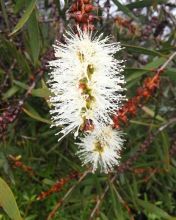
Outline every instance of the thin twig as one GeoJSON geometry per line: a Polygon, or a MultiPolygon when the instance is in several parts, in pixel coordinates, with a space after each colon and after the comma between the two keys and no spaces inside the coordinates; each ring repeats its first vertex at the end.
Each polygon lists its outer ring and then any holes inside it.
{"type": "Polygon", "coordinates": [[[87,175],[89,172],[90,174],[90,170],[88,170],[84,172],[79,179],[76,184],[73,185],[67,192],[62,199],[59,200],[56,204],[53,209],[49,214],[47,218],[47,220],[49,220],[53,219],[53,218],[55,215],[57,211],[60,207],[65,201],[67,198],[72,192],[87,175]]]}
{"type": "Polygon", "coordinates": [[[42,77],[44,73],[46,70],[46,64],[53,56],[53,51],[49,50],[43,56],[41,60],[42,64],[40,69],[36,70],[35,74],[34,75],[34,79],[32,83],[29,86],[25,94],[22,95],[22,96],[15,105],[10,106],[10,104],[7,108],[2,114],[0,117],[0,138],[4,138],[4,134],[7,130],[9,124],[13,123],[18,117],[20,114],[22,110],[22,108],[26,100],[31,94],[32,90],[34,89],[38,82],[42,77]]]}
{"type": "Polygon", "coordinates": [[[172,54],[171,55],[163,65],[159,68],[157,72],[162,72],[172,60],[176,55],[176,52],[175,52],[172,54]]]}
{"type": "MultiPolygon", "coordinates": [[[[97,211],[100,205],[100,204],[105,196],[109,189],[109,185],[107,185],[104,191],[97,201],[96,205],[92,211],[90,216],[89,219],[90,220],[92,220],[95,215],[95,214],[97,211]]],[[[117,173],[111,178],[110,183],[113,183],[117,176],[117,173]]]]}
{"type": "Polygon", "coordinates": [[[131,210],[129,206],[123,199],[119,193],[119,191],[118,193],[114,185],[112,185],[112,187],[119,201],[124,207],[127,211],[129,215],[129,220],[134,220],[134,217],[132,215],[131,210]]]}

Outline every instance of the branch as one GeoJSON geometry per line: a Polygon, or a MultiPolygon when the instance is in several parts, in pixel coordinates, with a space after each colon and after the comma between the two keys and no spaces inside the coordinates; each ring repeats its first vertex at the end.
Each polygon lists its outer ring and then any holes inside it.
{"type": "Polygon", "coordinates": [[[77,179],[79,177],[79,173],[77,172],[73,172],[64,178],[62,178],[59,180],[53,185],[52,186],[49,190],[45,191],[42,191],[38,197],[37,196],[37,200],[42,200],[54,193],[61,191],[62,188],[73,179],[77,179]]]}
{"type": "Polygon", "coordinates": [[[41,68],[37,70],[36,71],[34,74],[34,79],[32,83],[29,86],[25,94],[20,98],[16,104],[12,106],[8,106],[5,111],[4,111],[0,117],[0,138],[2,138],[8,127],[8,125],[14,122],[20,114],[23,106],[26,100],[31,94],[32,90],[34,89],[37,84],[37,83],[41,78],[46,70],[46,64],[48,61],[49,60],[53,59],[53,51],[51,50],[49,51],[47,51],[47,53],[43,55],[42,60],[41,58],[42,65],[41,63],[41,68]]]}
{"type": "Polygon", "coordinates": [[[171,57],[170,55],[168,59],[158,70],[158,72],[162,72],[168,65],[176,55],[176,53],[175,51],[172,55],[171,53],[171,57]]]}
{"type": "Polygon", "coordinates": [[[136,115],[138,108],[139,107],[140,107],[150,98],[159,86],[160,80],[160,76],[163,72],[167,66],[172,60],[176,55],[176,52],[174,52],[174,53],[170,55],[166,62],[159,68],[155,71],[157,73],[152,77],[147,77],[144,82],[143,85],[144,86],[139,87],[136,92],[136,95],[127,101],[116,113],[113,117],[114,128],[120,128],[120,124],[122,123],[126,124],[129,116],[136,116],[136,115]]]}

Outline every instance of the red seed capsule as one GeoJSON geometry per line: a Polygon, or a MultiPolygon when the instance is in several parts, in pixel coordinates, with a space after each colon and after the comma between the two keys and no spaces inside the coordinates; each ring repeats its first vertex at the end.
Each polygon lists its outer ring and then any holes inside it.
{"type": "Polygon", "coordinates": [[[85,12],[88,13],[96,8],[91,4],[86,4],[84,8],[85,12]]]}
{"type": "Polygon", "coordinates": [[[69,16],[72,18],[74,18],[77,22],[81,22],[83,16],[81,12],[82,11],[77,11],[73,13],[69,16]]]}
{"type": "Polygon", "coordinates": [[[79,0],[77,1],[79,5],[85,4],[89,4],[90,2],[90,0],[79,0]]]}
{"type": "Polygon", "coordinates": [[[93,22],[95,19],[97,17],[91,14],[88,16],[88,21],[91,22],[93,22]]]}
{"type": "Polygon", "coordinates": [[[83,3],[86,4],[90,3],[90,0],[83,0],[83,3]]]}
{"type": "Polygon", "coordinates": [[[89,24],[88,26],[89,30],[93,30],[91,31],[95,30],[95,26],[93,24],[89,24]]]}
{"type": "Polygon", "coordinates": [[[69,11],[72,12],[78,11],[78,5],[74,3],[71,7],[69,11]]]}
{"type": "Polygon", "coordinates": [[[85,23],[89,22],[88,21],[89,15],[87,14],[83,14],[80,22],[85,23]]]}

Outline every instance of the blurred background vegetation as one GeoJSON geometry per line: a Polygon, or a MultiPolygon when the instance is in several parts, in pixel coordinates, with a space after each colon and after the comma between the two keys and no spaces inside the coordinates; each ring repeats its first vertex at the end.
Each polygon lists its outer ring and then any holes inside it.
{"type": "MultiPolygon", "coordinates": [[[[49,93],[46,82],[48,77],[47,61],[53,59],[53,53],[52,44],[57,40],[62,41],[62,34],[72,23],[67,12],[73,1],[69,0],[62,1],[56,0],[0,0],[0,139],[0,176],[0,220],[7,220],[11,218],[16,220],[21,219],[18,209],[25,220],[45,220],[58,202],[64,200],[52,219],[77,220],[86,220],[90,219],[103,220],[143,220],[176,219],[176,178],[176,71],[176,59],[171,62],[161,76],[160,87],[138,112],[123,129],[126,134],[126,140],[122,154],[121,164],[125,166],[124,171],[106,175],[98,173],[93,174],[89,173],[80,181],[80,173],[84,173],[87,168],[83,167],[75,154],[76,150],[72,133],[59,143],[55,134],[58,130],[50,127],[49,105],[48,100],[49,93]],[[42,191],[47,191],[58,181],[56,192],[41,200],[39,196],[42,191]],[[140,149],[142,153],[138,157],[134,157],[140,149]],[[126,164],[124,163],[132,157],[132,163],[126,164]],[[155,135],[150,144],[151,133],[155,135]],[[148,143],[147,150],[141,147],[148,143]],[[14,197],[6,184],[7,182],[13,193],[14,197]],[[19,207],[15,204],[14,196],[19,207]],[[70,188],[72,193],[67,193],[70,188]]],[[[114,41],[120,41],[125,49],[117,57],[125,60],[126,68],[124,72],[127,83],[127,98],[133,97],[137,88],[141,85],[146,77],[154,75],[153,71],[161,66],[176,50],[176,2],[167,0],[128,0],[124,1],[112,0],[97,0],[93,2],[98,8],[94,13],[100,18],[96,23],[97,30],[107,35],[111,34],[114,41]]]]}

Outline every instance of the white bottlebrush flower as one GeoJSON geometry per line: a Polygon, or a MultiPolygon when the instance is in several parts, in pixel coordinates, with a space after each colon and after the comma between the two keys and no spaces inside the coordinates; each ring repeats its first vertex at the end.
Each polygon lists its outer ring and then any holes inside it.
{"type": "Polygon", "coordinates": [[[111,115],[120,108],[121,103],[124,99],[122,93],[125,89],[121,86],[125,83],[124,78],[121,74],[123,70],[122,61],[119,61],[114,58],[114,54],[121,49],[120,44],[118,43],[108,43],[109,39],[108,37],[105,38],[101,35],[97,37],[93,37],[91,32],[83,32],[78,28],[78,34],[73,34],[69,31],[65,37],[66,44],[59,43],[58,45],[55,45],[55,54],[56,60],[50,61],[50,66],[52,69],[49,82],[51,91],[53,95],[50,99],[51,104],[53,105],[53,109],[51,110],[53,125],[63,127],[59,134],[62,133],[61,139],[70,132],[74,130],[76,135],[77,135],[79,129],[84,127],[87,121],[93,123],[94,127],[100,128],[101,126],[112,124],[111,115]]]}
{"type": "Polygon", "coordinates": [[[113,167],[119,163],[118,159],[120,158],[119,153],[122,147],[123,143],[122,132],[117,130],[112,129],[110,126],[107,126],[98,131],[95,129],[92,133],[88,134],[87,134],[82,138],[80,143],[78,143],[79,148],[78,155],[82,161],[83,165],[87,164],[92,165],[92,169],[93,173],[97,168],[100,168],[101,172],[103,172],[107,173],[110,171],[112,171],[113,167]]]}

